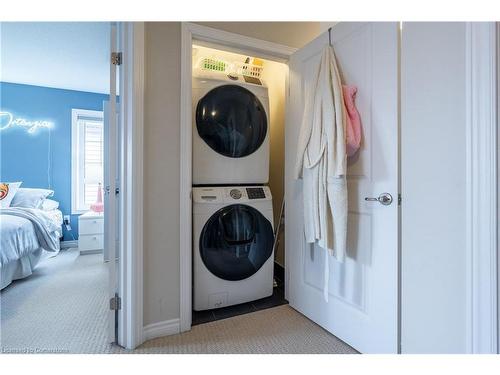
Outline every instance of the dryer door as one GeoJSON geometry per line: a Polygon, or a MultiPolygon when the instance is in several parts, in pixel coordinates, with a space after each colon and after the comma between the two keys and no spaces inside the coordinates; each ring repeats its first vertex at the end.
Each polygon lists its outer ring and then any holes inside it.
{"type": "Polygon", "coordinates": [[[224,207],[212,215],[203,228],[200,236],[199,249],[202,261],[210,272],[221,279],[234,281],[246,279],[256,273],[269,258],[272,254],[273,242],[273,231],[271,223],[257,210],[249,206],[238,204],[224,207]]]}
{"type": "Polygon", "coordinates": [[[198,102],[196,110],[196,124],[198,133],[210,148],[222,155],[233,158],[240,158],[254,153],[262,144],[265,139],[267,131],[267,117],[264,107],[257,97],[250,91],[238,85],[224,85],[215,88],[210,91],[198,102]]]}

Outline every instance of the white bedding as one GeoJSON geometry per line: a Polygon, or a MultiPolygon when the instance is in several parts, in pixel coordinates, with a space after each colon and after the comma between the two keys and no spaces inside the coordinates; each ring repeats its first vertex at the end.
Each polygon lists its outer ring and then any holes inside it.
{"type": "Polygon", "coordinates": [[[59,209],[53,209],[51,210],[44,210],[45,213],[50,216],[50,217],[53,221],[58,227],[58,233],[60,238],[62,235],[63,214],[59,209]]]}
{"type": "MultiPolygon", "coordinates": [[[[40,249],[56,253],[59,249],[59,239],[61,232],[61,222],[60,217],[62,214],[54,212],[49,213],[40,209],[15,208],[11,208],[0,209],[0,268],[5,268],[15,262],[26,259],[36,252],[40,252],[40,249]]],[[[1,280],[3,285],[5,280],[1,280]]],[[[33,267],[37,264],[32,264],[33,267]]]]}

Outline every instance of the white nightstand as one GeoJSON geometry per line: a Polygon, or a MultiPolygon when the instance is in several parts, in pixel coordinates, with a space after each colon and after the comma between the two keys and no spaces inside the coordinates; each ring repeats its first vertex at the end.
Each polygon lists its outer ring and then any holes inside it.
{"type": "Polygon", "coordinates": [[[97,213],[90,211],[79,216],[79,237],[78,242],[79,250],[81,255],[85,254],[102,253],[104,248],[104,213],[97,213]]]}

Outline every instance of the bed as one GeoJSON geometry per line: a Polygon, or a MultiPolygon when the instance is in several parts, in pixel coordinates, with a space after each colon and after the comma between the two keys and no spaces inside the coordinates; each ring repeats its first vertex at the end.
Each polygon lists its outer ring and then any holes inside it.
{"type": "Polygon", "coordinates": [[[58,209],[47,210],[21,207],[0,208],[0,290],[9,285],[14,280],[21,279],[30,276],[36,266],[43,257],[51,254],[55,255],[59,252],[60,248],[59,240],[62,233],[62,225],[63,221],[62,212],[58,209]]]}

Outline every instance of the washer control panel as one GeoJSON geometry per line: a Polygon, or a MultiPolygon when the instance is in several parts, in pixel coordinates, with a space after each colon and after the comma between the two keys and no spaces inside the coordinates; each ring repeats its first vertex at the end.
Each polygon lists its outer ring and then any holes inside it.
{"type": "Polygon", "coordinates": [[[266,186],[236,186],[234,187],[228,187],[224,188],[224,195],[226,203],[238,201],[238,203],[242,203],[251,201],[268,200],[272,200],[270,188],[266,186]]]}
{"type": "Polygon", "coordinates": [[[260,187],[249,187],[247,188],[246,189],[247,195],[249,200],[258,199],[264,199],[266,198],[266,194],[265,193],[264,188],[260,187]]]}
{"type": "Polygon", "coordinates": [[[232,187],[193,187],[192,194],[193,200],[194,202],[213,203],[220,203],[224,202],[229,203],[242,203],[251,201],[268,200],[272,199],[270,188],[266,186],[234,186],[232,187]]]}

